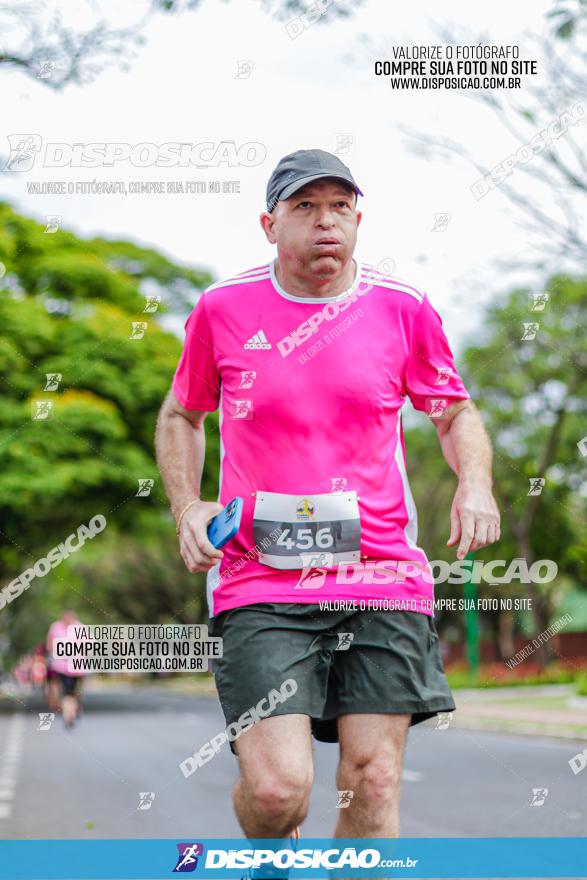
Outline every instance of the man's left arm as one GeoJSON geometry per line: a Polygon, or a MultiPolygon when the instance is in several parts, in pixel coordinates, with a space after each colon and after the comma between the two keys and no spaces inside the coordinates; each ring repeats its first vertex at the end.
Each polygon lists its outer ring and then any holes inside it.
{"type": "Polygon", "coordinates": [[[457,558],[462,559],[466,554],[496,542],[500,537],[500,514],[492,492],[492,451],[491,444],[480,415],[471,399],[454,402],[446,408],[440,417],[430,418],[436,429],[445,460],[458,477],[458,486],[452,503],[450,519],[451,531],[447,546],[451,547],[458,543],[457,558]]]}

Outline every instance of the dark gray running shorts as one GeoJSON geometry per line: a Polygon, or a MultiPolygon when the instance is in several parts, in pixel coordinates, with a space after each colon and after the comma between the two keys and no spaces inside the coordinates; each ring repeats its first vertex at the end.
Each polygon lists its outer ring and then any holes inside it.
{"type": "MultiPolygon", "coordinates": [[[[210,635],[223,638],[223,657],[212,660],[211,665],[227,727],[260,702],[266,711],[268,693],[279,689],[284,681],[292,679],[298,684],[295,693],[274,706],[271,715],[300,713],[310,715],[313,737],[324,742],[338,742],[337,717],[355,713],[411,714],[411,726],[441,713],[455,711],[455,706],[441,660],[438,635],[433,618],[420,612],[401,610],[321,610],[315,603],[258,603],[222,612],[210,620],[210,635]]],[[[233,741],[229,739],[231,750],[236,754],[233,741]]]]}

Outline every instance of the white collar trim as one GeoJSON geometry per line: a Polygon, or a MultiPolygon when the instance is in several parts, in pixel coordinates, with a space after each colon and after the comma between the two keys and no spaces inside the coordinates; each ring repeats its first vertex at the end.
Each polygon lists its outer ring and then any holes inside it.
{"type": "Polygon", "coordinates": [[[337,295],[326,297],[303,297],[291,294],[282,288],[276,277],[275,270],[276,258],[269,264],[270,274],[270,279],[276,292],[286,299],[294,302],[311,303],[318,304],[324,302],[335,302],[344,299],[356,289],[361,280],[362,270],[361,262],[355,256],[354,258],[356,265],[356,272],[355,277],[350,287],[346,290],[337,295]]]}

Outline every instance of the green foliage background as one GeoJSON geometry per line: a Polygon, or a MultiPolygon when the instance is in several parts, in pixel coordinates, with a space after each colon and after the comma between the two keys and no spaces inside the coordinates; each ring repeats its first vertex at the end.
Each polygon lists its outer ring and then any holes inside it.
{"type": "MultiPolygon", "coordinates": [[[[203,612],[202,576],[188,573],[177,551],[177,538],[153,454],[156,416],[169,387],[181,350],[181,340],[161,326],[161,315],[166,312],[186,318],[200,290],[213,280],[206,272],[173,263],[155,251],[126,242],[81,239],[68,232],[45,233],[45,227],[16,213],[8,204],[0,204],[0,260],[7,270],[0,280],[0,373],[3,391],[0,400],[0,577],[3,586],[99,512],[107,516],[107,529],[43,578],[35,578],[28,590],[0,612],[0,630],[10,635],[10,653],[18,654],[43,638],[49,621],[70,605],[88,622],[199,620],[203,612]],[[53,401],[49,419],[32,419],[36,401],[53,401]],[[146,293],[163,297],[156,313],[145,313],[146,293]],[[63,374],[57,391],[44,391],[47,373],[63,374]],[[142,339],[130,339],[132,322],[145,321],[148,325],[142,339]],[[139,480],[152,479],[155,483],[148,497],[137,497],[139,480]]],[[[218,434],[211,416],[204,493],[215,499],[218,474],[218,434]]]]}

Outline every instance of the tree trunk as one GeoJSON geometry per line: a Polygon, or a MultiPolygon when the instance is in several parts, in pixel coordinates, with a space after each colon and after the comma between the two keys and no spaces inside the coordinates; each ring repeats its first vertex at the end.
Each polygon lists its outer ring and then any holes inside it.
{"type": "MultiPolygon", "coordinates": [[[[536,637],[548,627],[552,611],[549,596],[541,592],[536,584],[530,583],[528,587],[531,600],[531,609],[534,621],[536,637]]],[[[530,545],[528,532],[525,530],[517,535],[519,557],[525,559],[529,568],[535,560],[530,545]]],[[[537,647],[532,657],[537,660],[540,670],[544,668],[549,661],[554,658],[548,642],[544,642],[537,647]]]]}
{"type": "Polygon", "coordinates": [[[514,633],[514,614],[510,611],[503,611],[499,613],[498,624],[498,642],[500,658],[503,662],[511,657],[515,654],[514,633]]]}

